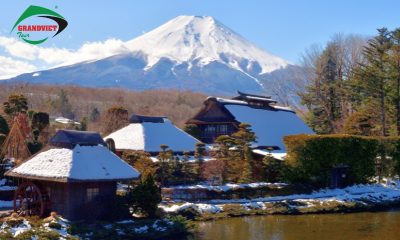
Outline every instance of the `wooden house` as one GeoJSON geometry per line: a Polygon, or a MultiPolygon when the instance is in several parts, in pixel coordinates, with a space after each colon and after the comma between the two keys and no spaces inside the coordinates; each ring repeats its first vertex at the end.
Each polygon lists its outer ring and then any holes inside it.
{"type": "Polygon", "coordinates": [[[16,191],[14,201],[14,210],[20,214],[45,216],[52,210],[71,220],[86,219],[95,219],[107,216],[108,211],[112,211],[111,206],[116,195],[117,181],[130,180],[138,178],[140,174],[107,148],[105,143],[99,134],[95,132],[87,132],[68,130],[61,130],[50,140],[50,144],[46,148],[7,172],[6,176],[17,178],[20,183],[16,191]]]}
{"type": "Polygon", "coordinates": [[[176,154],[181,156],[184,151],[194,152],[196,143],[200,141],[198,140],[177,127],[166,117],[132,115],[130,119],[129,125],[118,130],[105,137],[104,140],[116,149],[117,154],[121,154],[123,151],[130,150],[138,150],[150,153],[152,156],[156,156],[160,151],[160,146],[163,144],[168,146],[176,154]]]}
{"type": "Polygon", "coordinates": [[[257,143],[254,145],[255,153],[265,155],[271,152],[281,154],[286,152],[283,141],[283,137],[287,135],[298,134],[302,133],[307,134],[313,134],[313,131],[299,118],[294,111],[287,107],[283,107],[276,105],[276,101],[266,96],[257,95],[238,92],[239,95],[231,99],[220,98],[216,97],[209,97],[205,100],[204,105],[200,111],[193,117],[187,121],[187,124],[193,124],[197,125],[201,132],[200,140],[206,143],[213,143],[216,138],[221,135],[229,135],[236,132],[240,123],[246,123],[250,124],[257,137],[257,143]]]}

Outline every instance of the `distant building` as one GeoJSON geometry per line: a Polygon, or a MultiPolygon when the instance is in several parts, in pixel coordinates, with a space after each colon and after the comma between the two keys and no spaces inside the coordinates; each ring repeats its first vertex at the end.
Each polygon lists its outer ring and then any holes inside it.
{"type": "Polygon", "coordinates": [[[196,143],[199,141],[176,126],[168,119],[165,117],[153,117],[136,115],[132,115],[130,119],[130,123],[129,125],[114,132],[104,138],[106,142],[111,142],[113,143],[118,154],[126,150],[139,150],[147,152],[154,156],[160,152],[160,146],[163,144],[167,145],[175,154],[181,154],[185,151],[194,152],[196,143]]]}
{"type": "Polygon", "coordinates": [[[57,123],[69,125],[74,125],[78,126],[82,124],[81,123],[74,121],[74,120],[63,117],[58,117],[53,120],[57,123]]]}
{"type": "Polygon", "coordinates": [[[200,140],[206,143],[213,143],[216,138],[221,135],[229,135],[236,132],[240,123],[246,123],[250,124],[257,137],[257,142],[254,147],[254,152],[258,154],[264,155],[273,150],[277,157],[283,156],[286,151],[283,141],[283,137],[287,135],[298,134],[302,133],[307,134],[313,134],[313,131],[299,118],[294,111],[287,107],[277,106],[275,101],[269,97],[238,92],[238,96],[231,99],[220,98],[216,97],[208,97],[204,103],[203,107],[194,117],[187,121],[187,124],[194,124],[198,126],[201,133],[200,140]]]}
{"type": "Polygon", "coordinates": [[[117,181],[137,179],[140,174],[133,168],[107,149],[106,145],[99,134],[95,132],[86,132],[66,130],[59,130],[51,140],[49,146],[21,164],[6,172],[6,176],[17,178],[20,183],[15,193],[14,210],[21,215],[33,215],[46,216],[51,211],[55,211],[66,218],[71,220],[104,218],[111,209],[113,200],[116,195],[117,181]]]}

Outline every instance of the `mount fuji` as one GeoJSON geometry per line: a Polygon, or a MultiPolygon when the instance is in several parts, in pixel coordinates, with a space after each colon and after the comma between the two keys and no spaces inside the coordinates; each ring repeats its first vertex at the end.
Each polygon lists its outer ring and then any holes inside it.
{"type": "Polygon", "coordinates": [[[287,89],[293,88],[293,84],[288,81],[297,70],[295,66],[283,59],[273,55],[258,47],[212,17],[206,16],[178,16],[155,29],[125,43],[126,52],[101,59],[92,60],[32,73],[22,74],[6,81],[19,81],[37,84],[43,83],[50,84],[71,84],[92,87],[121,87],[135,90],[158,89],[174,89],[198,91],[210,94],[230,96],[236,94],[237,90],[245,92],[260,93],[271,95],[288,104],[297,103],[296,96],[288,94],[287,89]]]}

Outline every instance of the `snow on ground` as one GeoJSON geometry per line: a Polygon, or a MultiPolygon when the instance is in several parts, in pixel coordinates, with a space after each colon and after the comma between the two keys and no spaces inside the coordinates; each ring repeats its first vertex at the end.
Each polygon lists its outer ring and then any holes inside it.
{"type": "Polygon", "coordinates": [[[375,184],[362,184],[350,186],[342,189],[324,189],[308,194],[296,194],[285,196],[278,196],[249,199],[212,200],[201,203],[185,203],[181,205],[169,205],[169,206],[161,204],[160,208],[167,212],[178,212],[190,207],[201,213],[206,212],[210,213],[221,212],[224,204],[240,204],[247,209],[256,208],[264,208],[264,203],[277,202],[282,202],[290,200],[303,203],[306,205],[314,201],[325,202],[333,201],[340,202],[361,202],[366,200],[377,203],[385,201],[389,201],[400,200],[400,180],[395,181],[388,181],[387,183],[375,184]]]}
{"type": "Polygon", "coordinates": [[[203,184],[193,185],[175,186],[171,186],[171,188],[178,189],[206,189],[210,191],[221,191],[225,192],[230,190],[234,190],[248,188],[255,188],[270,187],[281,188],[288,185],[285,183],[275,183],[259,182],[255,182],[257,183],[241,184],[237,184],[229,183],[224,185],[216,186],[207,185],[203,184]]]}
{"type": "Polygon", "coordinates": [[[13,227],[9,227],[7,223],[2,224],[0,228],[1,231],[5,231],[3,230],[8,229],[11,234],[15,237],[20,234],[31,229],[32,228],[30,224],[27,220],[23,220],[23,222],[17,226],[13,227]]]}
{"type": "Polygon", "coordinates": [[[83,146],[77,145],[74,149],[60,148],[50,149],[40,153],[12,170],[12,173],[32,176],[80,180],[94,180],[99,179],[103,180],[108,179],[131,179],[136,178],[140,175],[137,171],[110,151],[105,147],[100,145],[96,146],[83,146]]]}

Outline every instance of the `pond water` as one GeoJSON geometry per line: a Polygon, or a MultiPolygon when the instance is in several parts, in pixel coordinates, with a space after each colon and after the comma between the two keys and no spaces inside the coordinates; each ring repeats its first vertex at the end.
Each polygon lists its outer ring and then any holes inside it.
{"type": "Polygon", "coordinates": [[[400,239],[400,209],[395,211],[342,214],[291,215],[256,216],[239,218],[232,218],[206,222],[202,222],[198,224],[198,232],[189,239],[198,240],[217,240],[221,239],[238,240],[314,240],[322,239],[337,240],[351,239],[352,240],[372,240],[400,239]]]}

